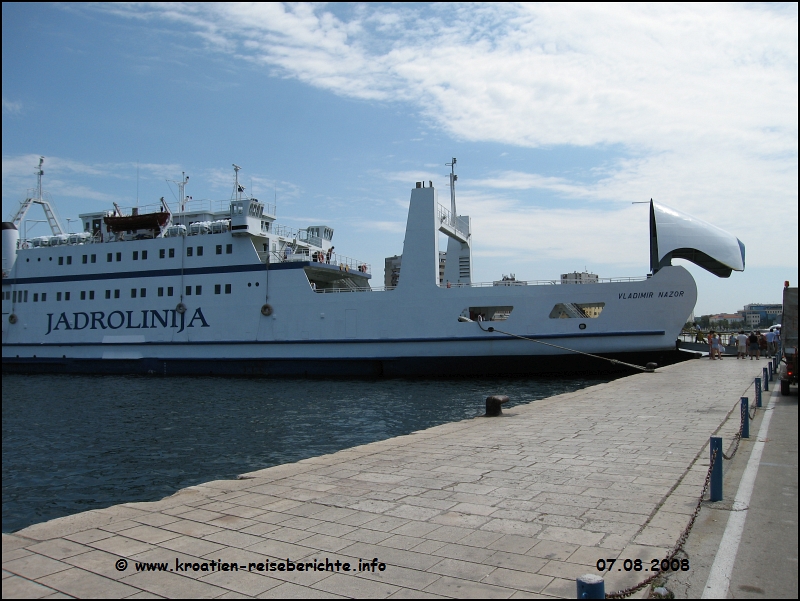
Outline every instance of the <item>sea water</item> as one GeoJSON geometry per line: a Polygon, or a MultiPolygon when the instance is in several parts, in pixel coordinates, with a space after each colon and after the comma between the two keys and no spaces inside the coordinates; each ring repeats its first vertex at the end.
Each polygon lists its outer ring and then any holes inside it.
{"type": "Polygon", "coordinates": [[[126,502],[155,501],[188,486],[218,479],[233,479],[246,472],[287,463],[401,435],[445,423],[476,417],[484,413],[486,396],[506,393],[511,407],[603,382],[609,378],[406,380],[332,380],[175,377],[28,375],[3,375],[2,398],[2,532],[12,532],[32,524],[75,513],[126,502]]]}

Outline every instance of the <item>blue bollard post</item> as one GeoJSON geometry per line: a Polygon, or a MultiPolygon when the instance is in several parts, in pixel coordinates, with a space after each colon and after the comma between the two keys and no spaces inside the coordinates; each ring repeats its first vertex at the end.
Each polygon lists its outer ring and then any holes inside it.
{"type": "Polygon", "coordinates": [[[723,462],[722,437],[710,437],[710,458],[713,458],[716,451],[716,458],[711,472],[710,489],[710,501],[720,501],[723,497],[723,462]]]}
{"type": "Polygon", "coordinates": [[[769,391],[769,386],[768,371],[766,367],[762,369],[762,376],[764,384],[764,391],[769,391]]]}
{"type": "Polygon", "coordinates": [[[755,387],[756,407],[758,408],[762,407],[761,388],[761,378],[757,377],[755,379],[755,387]]]}
{"type": "Polygon", "coordinates": [[[741,438],[749,438],[749,401],[748,397],[741,397],[741,408],[742,430],[741,438]]]}
{"type": "Polygon", "coordinates": [[[774,373],[773,360],[770,360],[769,365],[768,363],[769,369],[769,379],[770,381],[774,381],[774,373]]]}
{"type": "Polygon", "coordinates": [[[577,587],[577,599],[605,599],[604,583],[604,579],[598,575],[592,574],[584,574],[576,579],[577,587]]]}

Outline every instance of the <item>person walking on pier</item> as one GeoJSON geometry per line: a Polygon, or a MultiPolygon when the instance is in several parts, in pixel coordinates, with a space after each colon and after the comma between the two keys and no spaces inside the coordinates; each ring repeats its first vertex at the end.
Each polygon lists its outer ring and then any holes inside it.
{"type": "Polygon", "coordinates": [[[737,359],[747,359],[747,346],[748,338],[742,329],[737,336],[737,359]]]}
{"type": "Polygon", "coordinates": [[[765,334],[767,345],[767,356],[770,357],[773,355],[774,333],[774,328],[770,328],[770,330],[765,334]]]}
{"type": "Polygon", "coordinates": [[[751,331],[751,332],[748,338],[750,359],[751,361],[755,355],[758,361],[760,358],[758,337],[755,331],[751,331]]]}
{"type": "Polygon", "coordinates": [[[722,360],[720,345],[721,347],[721,337],[712,330],[709,334],[709,358],[714,361],[717,357],[722,360]]]}

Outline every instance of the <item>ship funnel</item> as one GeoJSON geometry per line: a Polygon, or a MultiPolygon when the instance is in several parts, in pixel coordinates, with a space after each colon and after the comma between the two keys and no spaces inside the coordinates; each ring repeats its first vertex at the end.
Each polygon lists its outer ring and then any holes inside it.
{"type": "Polygon", "coordinates": [[[17,255],[17,249],[19,237],[19,233],[17,227],[11,222],[2,222],[2,270],[4,277],[10,272],[14,265],[17,255]]]}

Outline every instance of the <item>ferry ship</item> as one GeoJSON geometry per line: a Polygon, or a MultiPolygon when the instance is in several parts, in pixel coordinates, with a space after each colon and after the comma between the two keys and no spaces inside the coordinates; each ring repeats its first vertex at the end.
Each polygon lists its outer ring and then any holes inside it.
{"type": "Polygon", "coordinates": [[[81,214],[82,233],[64,233],[42,188],[42,161],[39,165],[37,189],[30,191],[11,222],[3,222],[2,293],[2,362],[4,372],[95,373],[176,375],[337,376],[447,376],[619,370],[621,364],[596,357],[643,364],[675,348],[677,336],[696,303],[696,284],[686,268],[671,265],[672,258],[687,259],[724,278],[744,269],[744,246],[736,237],[712,225],[655,202],[650,202],[650,272],[641,277],[600,279],[587,283],[505,280],[483,283],[472,281],[472,218],[456,213],[454,158],[450,175],[450,207],[441,205],[432,182],[417,182],[411,192],[400,274],[396,286],[372,287],[372,266],[334,251],[333,228],[322,224],[296,230],[277,224],[275,206],[251,197],[239,182],[239,167],[234,165],[232,199],[218,203],[195,201],[184,195],[189,177],[182,177],[176,206],[162,200],[157,206],[81,214]],[[26,239],[18,230],[29,207],[43,207],[53,234],[26,239]],[[447,236],[444,271],[440,278],[440,232],[447,236]]]}

